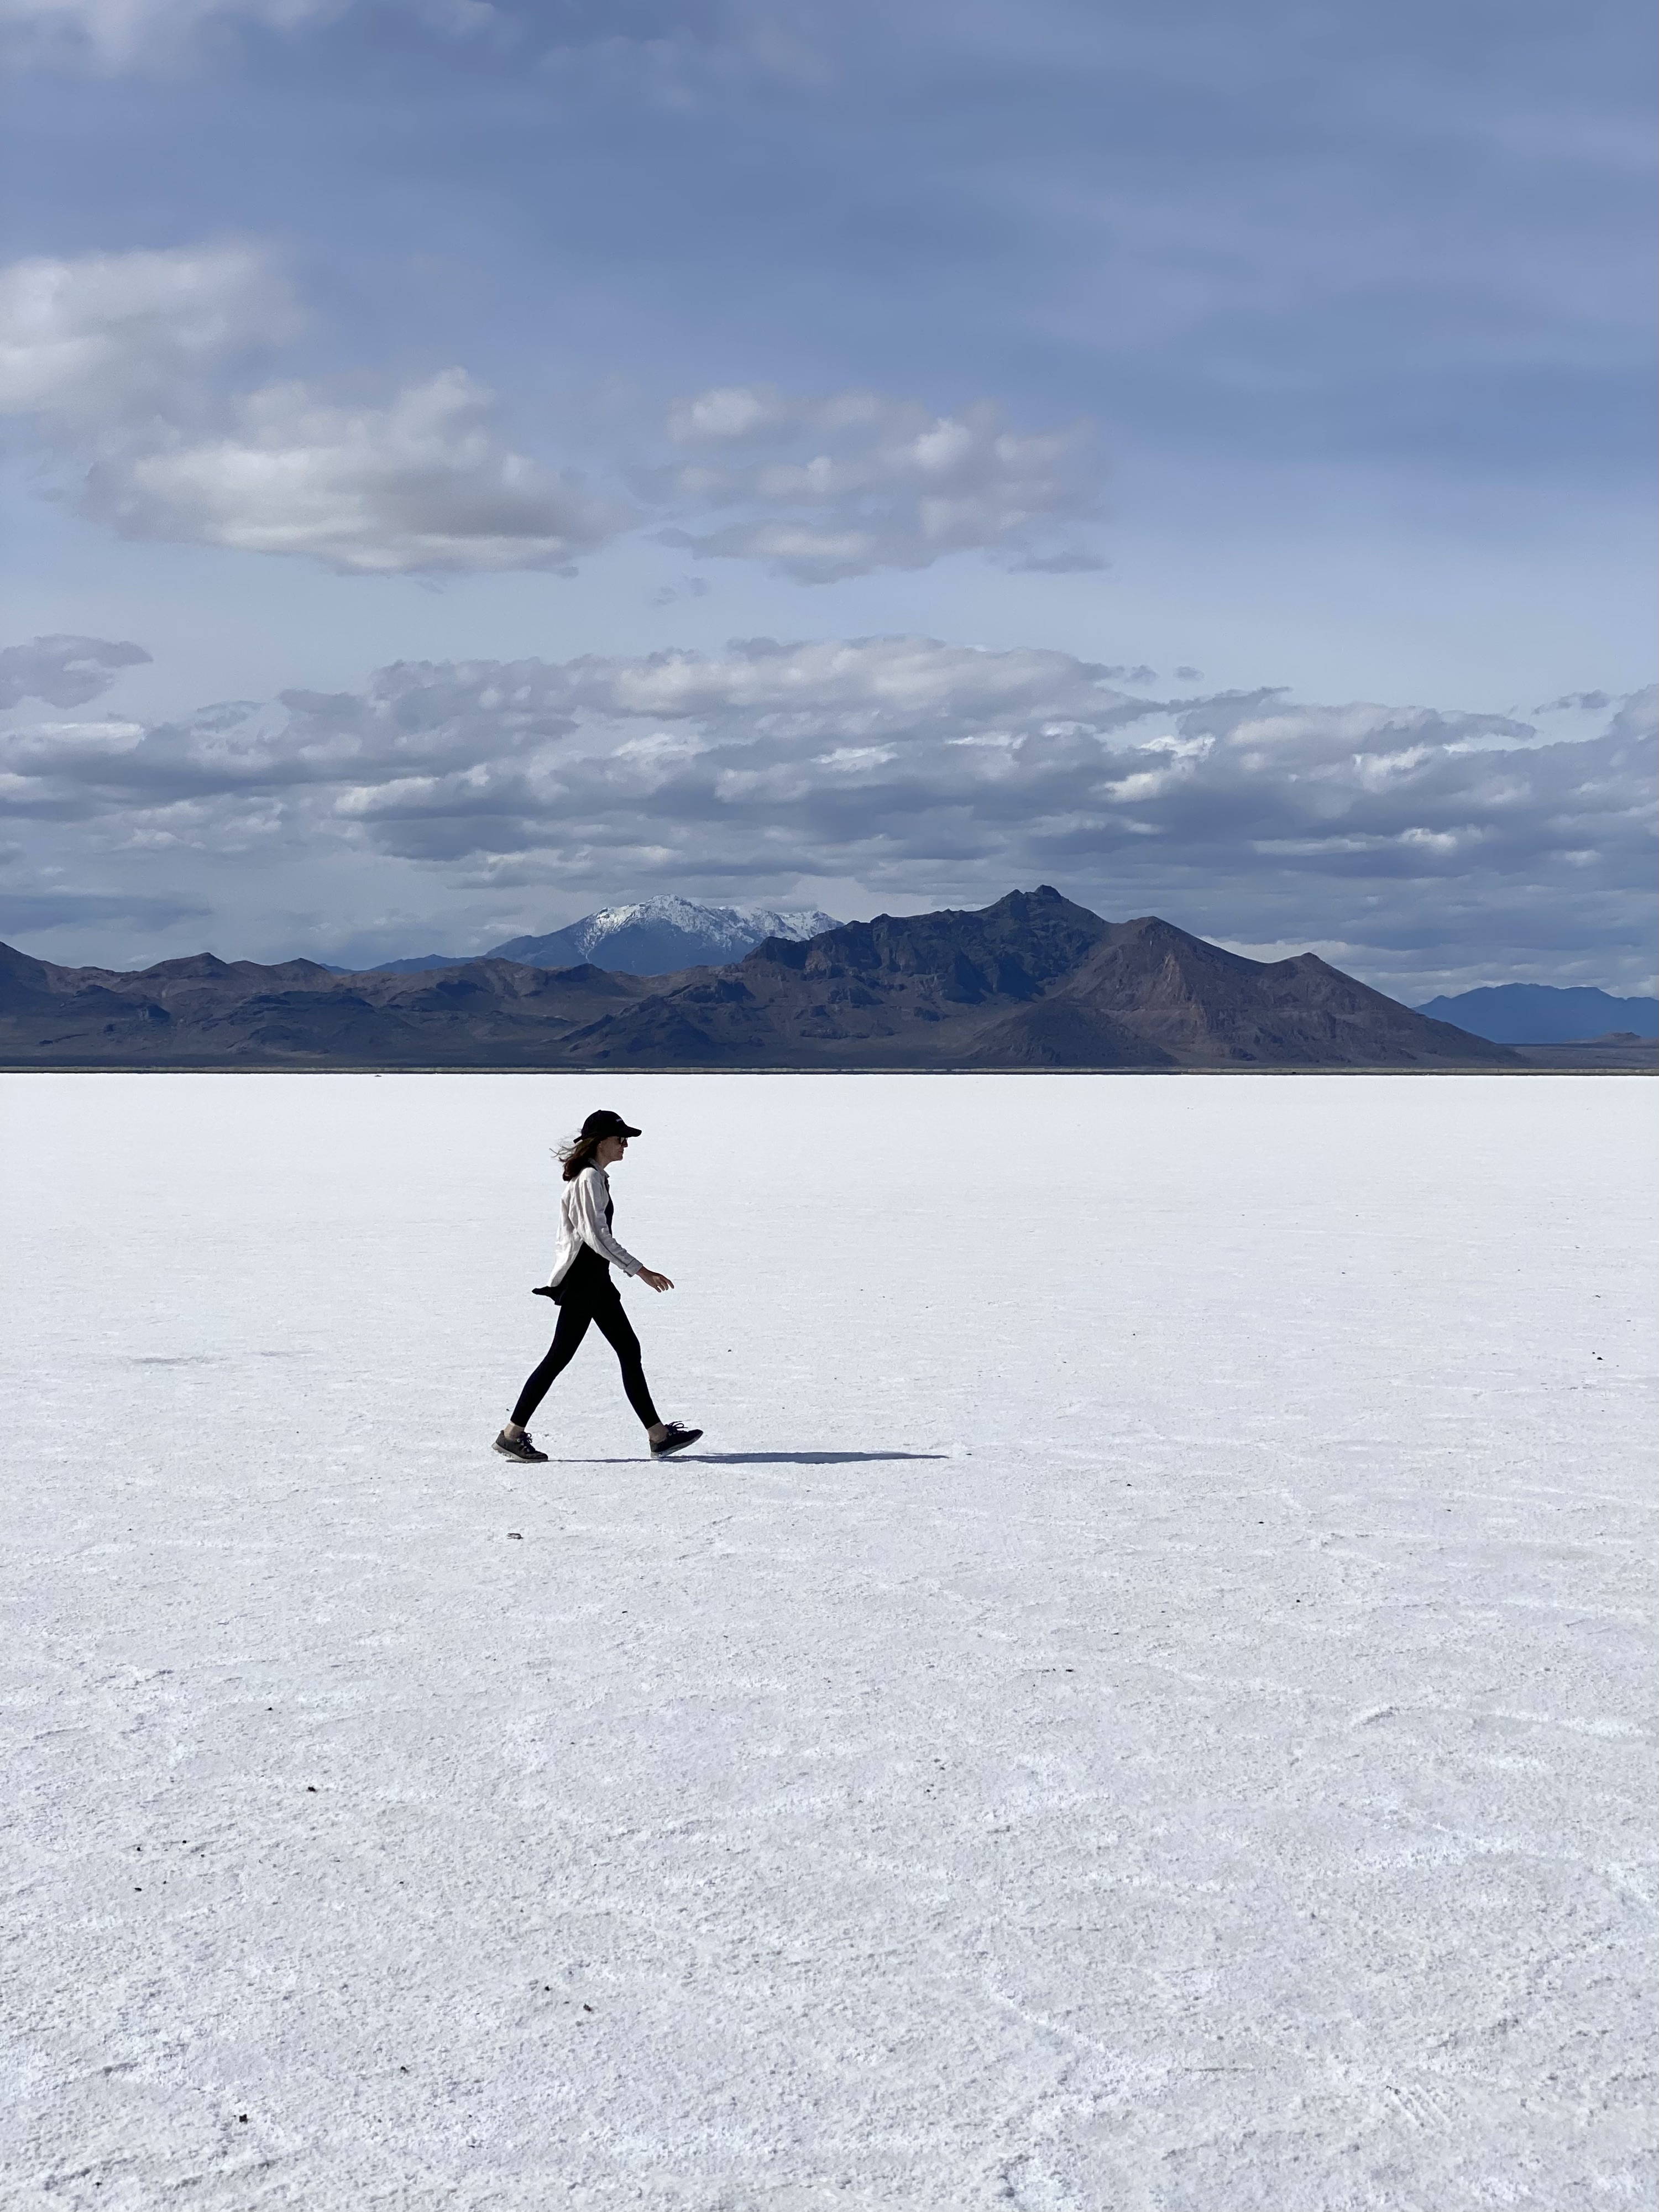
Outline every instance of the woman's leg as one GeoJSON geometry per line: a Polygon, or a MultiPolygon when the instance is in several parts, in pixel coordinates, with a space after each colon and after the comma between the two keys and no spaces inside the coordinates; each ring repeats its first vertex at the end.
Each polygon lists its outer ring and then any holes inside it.
{"type": "Polygon", "coordinates": [[[512,1425],[521,1428],[528,1423],[555,1379],[568,1364],[584,1338],[592,1316],[589,1308],[568,1303],[561,1307],[554,1339],[546,1355],[526,1382],[511,1415],[512,1425]]]}
{"type": "Polygon", "coordinates": [[[647,1429],[660,1428],[660,1419],[654,1407],[643,1371],[640,1344],[618,1295],[596,1303],[592,1316],[617,1354],[621,1366],[623,1386],[630,1406],[647,1429]]]}

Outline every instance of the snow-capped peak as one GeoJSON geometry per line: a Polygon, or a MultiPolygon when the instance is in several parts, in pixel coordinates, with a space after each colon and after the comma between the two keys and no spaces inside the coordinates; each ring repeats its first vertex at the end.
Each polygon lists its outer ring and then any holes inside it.
{"type": "Polygon", "coordinates": [[[694,966],[726,964],[740,959],[770,936],[800,942],[839,926],[835,918],[819,910],[716,906],[670,895],[606,908],[548,935],[520,937],[492,949],[496,956],[553,969],[583,963],[635,974],[661,974],[694,966]]]}
{"type": "Polygon", "coordinates": [[[672,895],[606,908],[570,927],[569,934],[580,939],[588,953],[626,930],[655,927],[680,931],[737,959],[770,936],[801,942],[838,925],[835,918],[816,909],[778,909],[705,904],[672,895]]]}

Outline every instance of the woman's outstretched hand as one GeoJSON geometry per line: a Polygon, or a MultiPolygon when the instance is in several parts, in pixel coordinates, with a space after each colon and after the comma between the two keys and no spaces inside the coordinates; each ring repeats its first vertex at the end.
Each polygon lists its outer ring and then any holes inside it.
{"type": "Polygon", "coordinates": [[[636,1278],[658,1292],[672,1290],[674,1286],[671,1279],[665,1275],[641,1267],[636,1278]]]}

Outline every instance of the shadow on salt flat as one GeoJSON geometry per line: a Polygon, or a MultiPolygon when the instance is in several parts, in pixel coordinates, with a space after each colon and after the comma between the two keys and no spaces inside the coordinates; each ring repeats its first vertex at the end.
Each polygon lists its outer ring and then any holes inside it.
{"type": "Polygon", "coordinates": [[[714,1464],[833,1464],[937,1460],[950,1456],[946,1454],[898,1451],[858,1452],[793,1452],[688,1453],[678,1455],[714,1464]]]}
{"type": "MultiPolygon", "coordinates": [[[[672,1455],[673,1464],[758,1465],[826,1465],[909,1461],[935,1461],[950,1457],[950,1454],[896,1451],[874,1452],[775,1452],[702,1453],[686,1451],[672,1455]]],[[[641,1465],[638,1456],[629,1458],[573,1458],[554,1461],[558,1465],[641,1465]]]]}

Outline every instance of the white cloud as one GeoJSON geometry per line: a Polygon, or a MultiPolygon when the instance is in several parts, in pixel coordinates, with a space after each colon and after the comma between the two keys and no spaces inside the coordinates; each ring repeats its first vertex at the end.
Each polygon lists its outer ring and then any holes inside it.
{"type": "MultiPolygon", "coordinates": [[[[565,0],[554,10],[539,0],[376,0],[376,4],[440,35],[459,38],[497,32],[552,76],[580,70],[589,81],[619,81],[657,104],[677,108],[696,104],[718,87],[750,77],[817,86],[833,79],[829,22],[811,0],[635,0],[623,11],[611,0],[565,0]]],[[[334,21],[363,4],[363,0],[0,0],[0,28],[15,61],[69,64],[112,75],[173,62],[206,31],[240,23],[289,32],[334,21]]]]}
{"type": "Polygon", "coordinates": [[[30,258],[0,270],[0,411],[41,415],[63,430],[99,430],[195,404],[222,368],[283,341],[297,327],[297,309],[289,288],[268,256],[254,246],[228,243],[171,251],[87,256],[75,259],[30,258]]]}
{"type": "Polygon", "coordinates": [[[242,551],[299,555],[356,573],[560,568],[628,528],[647,525],[702,556],[752,558],[805,582],[928,564],[950,553],[978,549],[1032,565],[1088,566],[1091,556],[1051,544],[1054,529],[1093,511],[1099,480],[1086,425],[1035,434],[1014,431],[989,401],[942,416],[919,403],[861,391],[799,398],[764,386],[719,388],[673,404],[666,427],[676,459],[634,477],[653,514],[519,450],[508,441],[495,396],[457,367],[356,404],[315,382],[248,382],[299,324],[299,308],[281,270],[258,246],[229,243],[181,250],[22,261],[0,271],[0,410],[34,416],[46,446],[76,472],[67,497],[128,538],[193,541],[242,551]]]}
{"type": "Polygon", "coordinates": [[[772,742],[852,740],[1034,723],[1061,713],[1103,728],[1139,716],[1145,706],[1115,687],[1123,671],[1084,663],[1062,652],[1031,647],[993,653],[924,638],[902,636],[779,645],[765,639],[734,643],[722,657],[671,650],[633,659],[581,659],[565,664],[521,663],[580,713],[598,721],[611,714],[687,720],[724,732],[749,732],[772,742]]]}
{"type": "Polygon", "coordinates": [[[104,70],[123,70],[179,43],[212,18],[237,18],[288,28],[307,19],[337,13],[346,0],[0,0],[0,20],[27,58],[83,57],[104,70]]]}
{"type": "Polygon", "coordinates": [[[236,403],[229,425],[202,438],[174,434],[102,459],[88,475],[83,507],[134,538],[180,538],[247,551],[308,556],[337,570],[363,573],[558,568],[613,534],[627,511],[587,491],[575,477],[550,471],[506,443],[496,427],[494,396],[454,368],[399,392],[386,406],[342,407],[301,382],[264,387],[236,403]]]}
{"type": "Polygon", "coordinates": [[[678,519],[667,536],[702,556],[756,558],[802,582],[826,581],[882,568],[921,568],[956,550],[988,550],[1025,556],[1028,565],[1097,566],[1079,547],[1044,550],[1057,527],[1090,517],[1098,507],[1099,470],[1088,424],[1036,434],[1012,430],[994,403],[981,400],[953,415],[938,415],[921,403],[860,390],[799,398],[768,386],[718,387],[672,403],[666,428],[684,458],[641,480],[678,519]]]}
{"type": "Polygon", "coordinates": [[[298,318],[291,293],[267,255],[246,245],[21,263],[0,272],[0,410],[36,416],[48,443],[78,468],[75,504],[131,538],[189,540],[245,550],[307,555],[339,570],[373,573],[556,568],[605,539],[629,518],[627,508],[515,450],[501,432],[494,396],[455,368],[400,390],[381,404],[347,405],[301,381],[228,391],[235,371],[291,334],[298,318]]]}
{"type": "Polygon", "coordinates": [[[13,901],[76,894],[190,899],[223,884],[222,943],[248,904],[297,915],[289,941],[334,944],[351,927],[351,884],[374,880],[400,909],[428,915],[394,951],[453,942],[444,915],[487,906],[495,939],[568,919],[582,905],[673,890],[712,898],[797,899],[837,884],[839,911],[882,905],[972,904],[1045,879],[1114,918],[1152,911],[1233,944],[1343,948],[1344,963],[1407,994],[1510,975],[1643,987],[1650,978],[1656,738],[1655,694],[1607,699],[1594,735],[1556,744],[1505,716],[1295,702],[1279,692],[1162,700],[1127,691],[1121,673],[1043,649],[986,653],[920,637],[780,643],[751,640],[716,653],[387,667],[362,690],[216,707],[179,724],[44,720],[0,736],[0,795],[31,830],[3,879],[13,901]],[[325,918],[290,884],[333,884],[325,918]]]}
{"type": "Polygon", "coordinates": [[[1515,968],[1609,945],[1628,963],[1650,925],[1656,732],[1653,695],[1613,702],[1599,735],[1559,744],[1503,716],[1293,702],[1277,692],[1164,702],[1126,694],[1113,672],[1052,651],[986,653],[913,637],[780,645],[752,641],[721,653],[386,668],[360,694],[289,693],[273,707],[217,708],[182,725],[43,725],[0,739],[0,767],[15,811],[72,829],[81,850],[166,852],[173,875],[191,852],[363,853],[425,870],[453,891],[553,886],[562,903],[676,889],[758,896],[832,880],[866,884],[872,901],[977,902],[1018,882],[1054,881],[1110,915],[1155,911],[1229,941],[1347,943],[1367,971],[1515,968]]]}
{"type": "MultiPolygon", "coordinates": [[[[216,24],[248,23],[286,32],[331,20],[347,12],[357,0],[0,0],[0,28],[15,58],[25,64],[45,62],[77,64],[112,75],[170,60],[184,51],[198,33],[216,24]]],[[[404,13],[430,28],[453,35],[468,35],[495,22],[497,10],[485,0],[400,0],[404,13]]]]}
{"type": "Polygon", "coordinates": [[[27,644],[0,649],[0,709],[10,709],[27,698],[35,698],[62,708],[78,707],[104,694],[116,680],[121,668],[149,663],[152,656],[137,644],[75,635],[58,635],[36,637],[27,644]]]}

